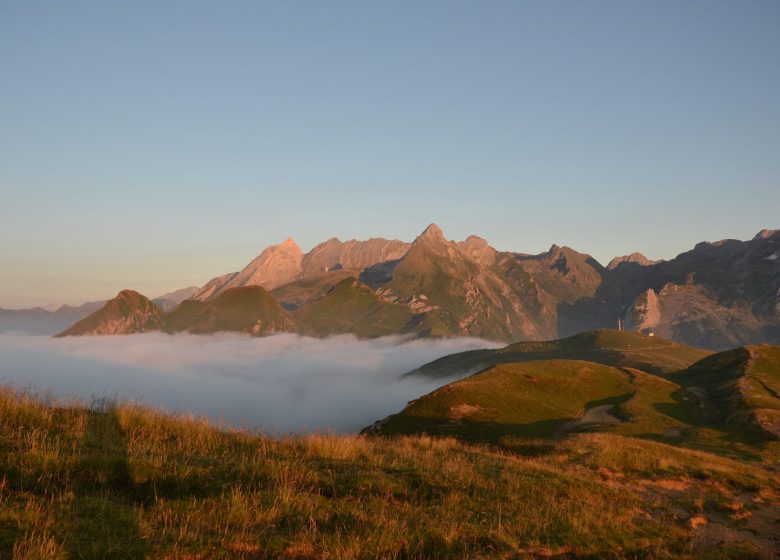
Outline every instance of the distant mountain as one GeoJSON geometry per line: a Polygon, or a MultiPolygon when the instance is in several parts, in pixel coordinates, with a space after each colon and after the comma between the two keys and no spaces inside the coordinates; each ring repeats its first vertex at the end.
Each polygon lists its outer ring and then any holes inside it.
{"type": "Polygon", "coordinates": [[[658,262],[649,259],[639,252],[635,252],[628,255],[613,258],[607,266],[610,271],[625,263],[632,263],[641,266],[649,266],[658,262]]]}
{"type": "Polygon", "coordinates": [[[764,230],[749,241],[726,240],[712,243],[705,242],[671,260],[629,271],[625,264],[615,269],[615,281],[623,292],[627,309],[625,320],[626,327],[645,332],[655,332],[660,336],[708,348],[719,349],[752,343],[780,341],[780,233],[776,230],[764,230]]]}
{"type": "Polygon", "coordinates": [[[204,301],[211,297],[221,290],[226,284],[238,275],[238,272],[232,272],[214,278],[210,280],[194,295],[190,298],[201,301],[204,301]]]}
{"type": "Polygon", "coordinates": [[[303,278],[312,278],[331,271],[341,269],[360,271],[375,264],[399,259],[406,253],[410,245],[402,241],[373,238],[365,241],[351,240],[343,242],[336,238],[332,238],[327,241],[316,246],[308,253],[303,256],[301,264],[303,278]]]}
{"type": "Polygon", "coordinates": [[[170,332],[187,332],[195,334],[204,334],[227,331],[232,332],[243,332],[257,336],[283,332],[296,332],[297,328],[294,318],[261,286],[244,286],[227,290],[206,302],[194,300],[186,300],[173,311],[165,317],[161,329],[170,332]]]}
{"type": "Polygon", "coordinates": [[[174,309],[183,301],[192,297],[201,290],[196,286],[190,286],[188,287],[177,290],[167,293],[152,300],[155,304],[165,311],[170,311],[174,309]]]}
{"type": "Polygon", "coordinates": [[[292,238],[289,238],[281,244],[271,246],[262,251],[260,255],[254,259],[245,267],[237,273],[228,277],[223,284],[206,295],[206,292],[198,293],[194,299],[204,301],[232,288],[247,286],[260,286],[268,290],[287,283],[300,277],[302,272],[301,265],[303,254],[301,250],[292,238]]]}
{"type": "Polygon", "coordinates": [[[69,336],[130,334],[161,330],[165,325],[164,312],[146,297],[132,290],[122,290],[114,299],[110,300],[98,310],[57,335],[59,337],[69,336]]]}
{"type": "Polygon", "coordinates": [[[668,341],[638,334],[615,331],[596,331],[561,341],[520,343],[498,350],[468,352],[447,356],[419,369],[415,374],[457,378],[470,366],[473,374],[410,402],[403,410],[365,429],[369,433],[446,435],[477,442],[506,443],[516,438],[556,438],[573,432],[603,431],[742,457],[761,454],[780,437],[780,346],[748,346],[712,355],[668,341]]]}
{"type": "Polygon", "coordinates": [[[0,333],[15,333],[33,335],[52,335],[61,331],[89,315],[104,305],[105,301],[87,302],[78,306],[62,305],[53,312],[39,307],[30,309],[10,310],[0,308],[0,333]]]}
{"type": "Polygon", "coordinates": [[[518,269],[519,278],[511,276],[512,268],[518,266],[513,257],[497,253],[483,241],[472,237],[465,245],[446,240],[439,226],[431,224],[415,240],[401,259],[385,265],[384,275],[376,276],[367,275],[372,286],[381,297],[390,302],[405,305],[415,314],[402,331],[428,336],[467,335],[499,340],[515,340],[519,338],[544,336],[544,327],[540,328],[535,314],[538,310],[538,302],[534,300],[535,293],[529,299],[523,297],[527,282],[518,269]]]}
{"type": "Polygon", "coordinates": [[[261,286],[267,290],[271,290],[297,280],[316,278],[331,271],[342,269],[353,270],[355,277],[363,269],[380,262],[399,258],[405,254],[409,244],[394,240],[388,240],[376,238],[365,241],[352,240],[345,242],[333,238],[316,246],[308,253],[304,254],[291,237],[282,243],[266,248],[241,271],[218,277],[209,281],[193,298],[204,301],[232,288],[247,286],[261,286]]]}
{"type": "Polygon", "coordinates": [[[280,302],[285,309],[292,310],[320,299],[324,296],[340,282],[349,278],[355,278],[359,275],[355,270],[343,269],[335,269],[313,277],[299,279],[274,289],[271,293],[275,299],[280,302]]]}
{"type": "MultiPolygon", "coordinates": [[[[14,310],[0,309],[0,333],[15,333],[33,335],[52,335],[59,333],[98,310],[106,304],[106,300],[101,301],[89,302],[76,306],[62,305],[53,310],[38,308],[14,310]]],[[[196,286],[192,286],[168,293],[151,300],[164,311],[170,311],[174,309],[183,301],[191,297],[200,290],[196,286]]]]}
{"type": "MultiPolygon", "coordinates": [[[[730,240],[701,244],[669,261],[654,262],[637,253],[615,258],[606,268],[588,254],[556,245],[538,255],[498,251],[475,235],[459,242],[448,240],[439,227],[432,223],[411,243],[381,239],[342,242],[334,237],[304,254],[292,239],[267,248],[240,271],[212,279],[191,298],[206,304],[237,288],[259,286],[290,314],[286,321],[273,322],[275,328],[319,336],[347,331],[364,337],[395,333],[419,336],[472,336],[503,341],[556,339],[589,330],[618,327],[670,339],[684,344],[717,350],[761,342],[780,342],[780,232],[765,229],[750,241],[730,240]]],[[[208,331],[208,321],[197,327],[183,325],[182,330],[208,331]]],[[[267,332],[263,326],[255,334],[267,332]]]]}
{"type": "Polygon", "coordinates": [[[295,311],[295,317],[299,324],[302,333],[317,336],[349,333],[364,337],[374,337],[400,333],[413,317],[413,311],[406,305],[388,302],[378,296],[369,288],[354,278],[347,278],[335,285],[321,298],[295,311]]]}

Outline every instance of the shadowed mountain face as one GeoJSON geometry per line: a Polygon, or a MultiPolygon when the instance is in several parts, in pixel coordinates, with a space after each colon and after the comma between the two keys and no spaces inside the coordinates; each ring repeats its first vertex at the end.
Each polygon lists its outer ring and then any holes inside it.
{"type": "MultiPolygon", "coordinates": [[[[720,349],[748,343],[780,341],[780,232],[764,230],[750,241],[725,240],[713,243],[700,243],[692,250],[682,254],[673,260],[646,267],[637,275],[635,270],[630,272],[636,276],[632,289],[624,288],[628,303],[626,320],[634,329],[656,332],[662,336],[711,348],[720,349]]],[[[618,282],[625,280],[619,273],[629,265],[623,265],[615,269],[618,282]]]]}
{"type": "Polygon", "coordinates": [[[206,333],[217,323],[228,329],[234,322],[202,321],[196,326],[180,322],[201,309],[194,301],[208,304],[238,288],[256,287],[266,291],[287,311],[295,311],[283,320],[271,320],[272,329],[247,327],[242,320],[235,329],[258,334],[287,330],[319,336],[348,332],[363,336],[386,334],[409,334],[417,336],[472,336],[501,341],[548,340],[598,328],[613,328],[621,323],[627,329],[710,349],[723,349],[751,343],[780,342],[780,232],[765,230],[749,241],[731,240],[702,244],[670,261],[654,262],[637,253],[613,259],[606,269],[589,255],[567,247],[554,246],[538,256],[497,251],[475,235],[461,242],[448,241],[439,227],[432,223],[410,244],[394,240],[376,239],[342,242],[334,237],[304,254],[292,239],[268,248],[243,269],[211,280],[170,319],[183,330],[206,333]]]}

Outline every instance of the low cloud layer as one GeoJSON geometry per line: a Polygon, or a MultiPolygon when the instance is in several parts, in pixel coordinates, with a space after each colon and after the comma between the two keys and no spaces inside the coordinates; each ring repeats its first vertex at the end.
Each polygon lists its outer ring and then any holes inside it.
{"type": "Polygon", "coordinates": [[[92,396],[110,395],[176,411],[185,411],[225,421],[234,426],[257,428],[273,433],[295,432],[312,430],[355,431],[402,408],[406,402],[432,390],[444,383],[399,378],[403,373],[446,354],[475,348],[496,347],[495,343],[475,339],[407,340],[396,336],[363,341],[349,335],[316,340],[287,333],[259,339],[230,333],[211,336],[153,334],[145,335],[54,339],[30,336],[0,335],[0,382],[89,400],[92,396]]]}

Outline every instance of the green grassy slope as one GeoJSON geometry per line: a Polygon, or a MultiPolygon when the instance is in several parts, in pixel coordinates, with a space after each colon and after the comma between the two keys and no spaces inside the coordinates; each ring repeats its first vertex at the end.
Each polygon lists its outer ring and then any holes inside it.
{"type": "MultiPolygon", "coordinates": [[[[780,365],[777,347],[762,346],[735,350],[707,357],[685,370],[663,377],[625,366],[617,368],[597,363],[571,359],[525,361],[525,354],[519,361],[500,363],[464,379],[454,382],[412,402],[402,411],[370,427],[367,431],[385,434],[423,433],[454,436],[467,441],[500,443],[509,437],[561,437],[573,431],[600,431],[653,440],[753,460],[779,460],[780,445],[777,432],[780,403],[777,393],[780,365]]],[[[615,339],[616,332],[587,334],[608,339],[615,339]]],[[[657,349],[648,342],[641,352],[657,349]]],[[[558,356],[561,350],[557,340],[553,345],[558,356]]]]}
{"type": "Polygon", "coordinates": [[[229,289],[212,300],[202,302],[189,300],[184,302],[166,317],[165,329],[169,332],[185,331],[195,334],[204,334],[225,331],[245,332],[255,335],[261,335],[279,332],[295,332],[297,327],[291,314],[282,308],[280,304],[265,290],[258,285],[229,289]]]}
{"type": "Polygon", "coordinates": [[[221,431],[201,421],[174,418],[151,410],[103,402],[89,408],[73,404],[46,402],[5,388],[0,393],[0,555],[17,559],[229,558],[368,559],[589,557],[594,558],[768,558],[774,543],[771,539],[780,507],[780,485],[762,468],[708,454],[607,434],[580,434],[549,446],[516,440],[517,450],[535,449],[535,457],[427,437],[375,438],[320,435],[274,439],[248,433],[221,431]]]}
{"type": "Polygon", "coordinates": [[[630,367],[657,374],[670,373],[682,369],[707,356],[710,352],[634,332],[602,329],[583,333],[562,339],[542,342],[520,342],[495,350],[476,350],[449,355],[425,365],[408,374],[435,377],[453,377],[465,375],[496,364],[547,359],[580,359],[615,366],[630,367]]]}
{"type": "Polygon", "coordinates": [[[382,433],[425,433],[439,435],[456,435],[468,440],[498,442],[505,436],[551,437],[588,408],[629,398],[634,390],[627,374],[615,368],[594,363],[574,360],[552,360],[498,365],[460,381],[445,386],[412,402],[399,414],[389,418],[382,428],[382,433]]]}
{"type": "Polygon", "coordinates": [[[560,437],[575,432],[596,430],[658,440],[676,444],[703,444],[701,434],[690,430],[686,418],[698,405],[698,401],[676,399],[680,387],[669,381],[636,369],[618,368],[580,360],[537,360],[496,365],[470,377],[445,386],[411,403],[399,414],[390,417],[377,429],[381,433],[423,433],[454,436],[469,441],[500,443],[507,437],[560,437]]]}
{"type": "Polygon", "coordinates": [[[326,336],[336,334],[350,333],[360,337],[374,337],[393,334],[397,334],[412,317],[412,311],[404,305],[389,303],[380,299],[375,293],[354,278],[347,278],[338,283],[322,298],[306,305],[295,311],[295,317],[299,324],[302,333],[314,336],[326,336]]]}

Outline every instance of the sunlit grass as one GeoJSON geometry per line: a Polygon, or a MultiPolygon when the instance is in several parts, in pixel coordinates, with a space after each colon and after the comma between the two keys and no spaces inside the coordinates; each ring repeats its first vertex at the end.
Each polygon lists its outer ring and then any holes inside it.
{"type": "Polygon", "coordinates": [[[272,438],[244,431],[223,431],[198,418],[173,417],[152,409],[103,401],[88,406],[42,399],[7,387],[0,392],[0,558],[135,558],[152,557],[205,558],[504,558],[563,553],[606,558],[662,557],[700,557],[701,548],[687,524],[676,517],[681,507],[695,512],[724,504],[747,492],[773,501],[779,488],[762,468],[703,453],[607,434],[583,434],[552,445],[541,441],[505,441],[502,448],[467,445],[453,439],[422,436],[375,438],[321,434],[272,438]],[[670,494],[647,483],[660,478],[687,481],[684,491],[670,494]]]}

